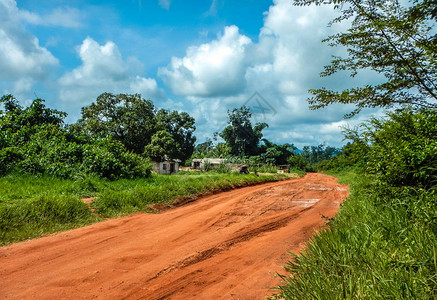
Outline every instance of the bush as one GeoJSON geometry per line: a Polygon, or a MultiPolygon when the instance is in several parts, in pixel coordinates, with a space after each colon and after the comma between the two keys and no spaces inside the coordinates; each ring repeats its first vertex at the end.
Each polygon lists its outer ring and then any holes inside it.
{"type": "Polygon", "coordinates": [[[430,188],[436,184],[437,176],[437,112],[428,110],[415,113],[409,110],[404,110],[388,114],[388,118],[385,120],[372,119],[368,125],[367,129],[364,133],[367,137],[370,143],[370,148],[368,156],[367,171],[372,174],[376,174],[380,180],[394,186],[417,186],[426,188],[430,188]]]}
{"type": "Polygon", "coordinates": [[[6,147],[6,148],[0,149],[0,176],[7,174],[13,167],[15,162],[21,159],[21,154],[18,147],[6,147]]]}

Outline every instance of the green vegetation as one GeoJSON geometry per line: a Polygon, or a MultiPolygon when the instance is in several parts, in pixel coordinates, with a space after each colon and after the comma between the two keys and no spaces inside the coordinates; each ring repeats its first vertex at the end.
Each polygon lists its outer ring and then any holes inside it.
{"type": "Polygon", "coordinates": [[[228,120],[229,124],[220,134],[230,149],[230,154],[234,156],[249,156],[257,154],[258,150],[258,144],[262,137],[262,130],[269,126],[265,123],[258,123],[252,126],[250,119],[252,115],[248,107],[243,106],[241,108],[228,111],[228,120]]]}
{"type": "Polygon", "coordinates": [[[172,158],[184,161],[191,156],[196,139],[193,134],[195,129],[195,120],[185,112],[171,111],[161,109],[157,110],[153,105],[152,101],[143,99],[139,94],[132,95],[124,94],[115,95],[110,93],[103,93],[89,106],[82,108],[82,117],[77,123],[70,126],[70,131],[80,135],[86,135],[95,138],[107,137],[110,136],[124,145],[126,149],[137,154],[143,154],[145,147],[151,143],[154,136],[161,136],[165,131],[172,141],[172,144],[165,143],[162,145],[154,145],[155,151],[164,152],[172,158]],[[159,150],[156,146],[161,146],[159,150]]]}
{"type": "MultiPolygon", "coordinates": [[[[372,70],[385,78],[380,84],[351,88],[338,92],[323,88],[309,90],[316,96],[308,100],[312,109],[321,108],[333,103],[356,104],[356,109],[350,115],[358,113],[364,107],[391,107],[397,104],[404,104],[424,108],[437,108],[437,62],[436,55],[437,51],[436,42],[437,37],[435,23],[437,19],[436,2],[428,0],[406,1],[402,2],[394,0],[333,0],[336,10],[341,10],[341,15],[332,21],[332,23],[345,21],[350,27],[346,32],[335,34],[323,40],[333,46],[343,46],[347,51],[347,57],[335,57],[331,63],[321,75],[328,76],[340,71],[349,71],[352,78],[362,70],[372,70]]],[[[316,0],[295,0],[295,4],[299,5],[322,4],[332,4],[332,1],[323,2],[316,0]]]]}
{"type": "MultiPolygon", "coordinates": [[[[228,126],[224,128],[221,133],[215,133],[215,139],[216,143],[218,135],[226,141],[214,144],[212,140],[208,139],[203,143],[198,144],[195,148],[192,158],[225,158],[228,163],[237,164],[248,164],[250,172],[255,172],[276,173],[279,165],[288,165],[291,157],[297,155],[297,148],[292,144],[287,143],[280,145],[271,142],[263,137],[262,130],[269,126],[265,123],[258,123],[253,126],[250,119],[252,114],[246,106],[228,112],[228,126]]],[[[302,169],[298,168],[293,166],[293,169],[302,169]]],[[[220,169],[225,170],[225,168],[220,169]]]]}
{"type": "Polygon", "coordinates": [[[230,174],[204,173],[186,175],[152,175],[147,178],[108,180],[102,179],[96,176],[74,179],[62,179],[51,176],[38,176],[11,174],[0,178],[0,245],[40,236],[45,234],[82,226],[102,220],[108,217],[116,217],[140,211],[148,211],[148,205],[155,204],[171,205],[173,199],[181,197],[190,197],[204,193],[224,190],[247,185],[284,179],[287,177],[278,175],[263,176],[230,174]],[[91,204],[95,211],[95,216],[81,199],[86,197],[96,197],[91,204]]]}
{"type": "Polygon", "coordinates": [[[46,108],[43,100],[37,99],[28,107],[24,108],[20,106],[15,98],[11,95],[5,95],[0,100],[4,107],[4,111],[0,111],[0,175],[4,175],[14,171],[26,174],[43,174],[55,176],[61,178],[71,178],[94,174],[101,177],[112,179],[120,178],[147,177],[152,170],[148,159],[132,152],[128,151],[122,143],[109,136],[98,138],[72,132],[63,127],[63,119],[66,115],[65,113],[46,108]]]}
{"type": "MultiPolygon", "coordinates": [[[[401,2],[389,0],[366,1],[335,0],[335,8],[342,10],[342,15],[333,22],[340,22],[351,18],[351,27],[347,32],[332,36],[327,39],[333,46],[340,45],[347,46],[348,58],[336,57],[321,76],[328,76],[340,70],[349,70],[354,77],[360,69],[369,69],[382,73],[387,81],[375,86],[368,85],[339,92],[322,89],[310,90],[316,96],[308,101],[314,110],[332,103],[353,103],[358,106],[351,115],[358,113],[363,107],[391,107],[397,104],[403,104],[403,108],[389,112],[381,119],[373,118],[366,122],[357,130],[345,130],[345,138],[351,141],[335,155],[309,166],[338,176],[351,187],[350,197],[343,203],[337,217],[328,221],[326,228],[314,236],[302,253],[293,257],[286,267],[290,274],[282,277],[284,284],[271,299],[437,299],[437,130],[436,47],[435,22],[437,18],[435,1],[410,1],[406,7],[402,7],[401,2]]],[[[296,0],[297,5],[321,4],[314,0],[296,0]]],[[[295,157],[295,163],[309,163],[300,156],[295,157]]]]}
{"type": "Polygon", "coordinates": [[[380,183],[371,177],[351,176],[345,182],[351,183],[351,196],[343,205],[335,219],[329,222],[329,227],[312,238],[304,252],[294,258],[287,266],[287,270],[291,272],[291,277],[283,277],[286,285],[279,287],[281,294],[272,298],[279,299],[432,299],[437,296],[437,265],[436,261],[437,249],[437,196],[435,192],[412,188],[394,191],[381,188],[380,183]]]}

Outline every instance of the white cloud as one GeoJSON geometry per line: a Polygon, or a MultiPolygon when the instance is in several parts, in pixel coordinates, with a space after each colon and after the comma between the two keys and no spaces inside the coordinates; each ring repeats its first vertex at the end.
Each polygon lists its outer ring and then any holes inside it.
{"type": "Polygon", "coordinates": [[[47,15],[41,17],[41,21],[37,24],[48,26],[58,26],[70,28],[78,28],[83,26],[82,18],[82,14],[78,9],[74,8],[67,7],[58,8],[54,9],[54,11],[47,15]]]}
{"type": "Polygon", "coordinates": [[[277,113],[254,116],[254,121],[267,122],[271,127],[265,130],[265,136],[275,142],[293,142],[301,147],[306,144],[318,144],[324,142],[338,145],[343,143],[340,126],[356,121],[342,120],[343,115],[353,110],[353,106],[341,105],[333,105],[317,111],[310,111],[306,100],[309,96],[308,89],[321,87],[326,85],[332,89],[343,89],[346,82],[350,83],[351,79],[344,80],[342,76],[325,80],[320,78],[319,74],[330,61],[333,54],[337,54],[344,50],[331,48],[321,42],[323,38],[338,31],[344,31],[347,24],[341,24],[331,27],[326,26],[336,15],[331,6],[326,5],[320,6],[298,7],[288,0],[276,0],[265,14],[264,25],[260,30],[258,42],[254,43],[247,37],[239,33],[238,26],[225,27],[223,35],[208,43],[188,48],[185,56],[181,58],[173,57],[169,66],[160,69],[159,74],[174,93],[184,96],[196,103],[199,141],[211,135],[211,131],[221,130],[226,121],[227,116],[226,111],[247,104],[250,108],[251,104],[246,102],[255,91],[259,92],[277,113]]]}
{"type": "Polygon", "coordinates": [[[60,7],[56,8],[51,12],[45,15],[39,15],[39,14],[18,8],[16,0],[0,0],[0,5],[3,20],[0,20],[0,23],[7,23],[11,22],[18,23],[26,23],[44,26],[52,26],[72,28],[77,28],[82,26],[82,14],[78,9],[69,7],[60,7]]]}
{"type": "Polygon", "coordinates": [[[172,0],[159,0],[159,5],[164,9],[168,10],[170,9],[171,1],[172,0]]]}
{"type": "Polygon", "coordinates": [[[121,93],[139,93],[145,98],[155,100],[161,100],[165,93],[159,88],[155,79],[142,77],[137,74],[131,75],[136,71],[131,69],[132,63],[138,60],[131,57],[126,62],[123,58],[116,44],[110,41],[103,45],[99,45],[96,41],[88,36],[77,49],[78,54],[82,62],[80,66],[65,74],[59,79],[60,91],[60,99],[73,108],[78,108],[89,104],[95,100],[97,96],[104,92],[121,93]]]}
{"type": "Polygon", "coordinates": [[[46,78],[49,73],[58,65],[58,60],[45,48],[40,46],[37,38],[25,30],[20,21],[16,16],[23,12],[17,8],[16,2],[11,0],[0,0],[0,11],[2,11],[2,16],[0,20],[0,77],[9,80],[17,80],[22,78],[28,82],[32,80],[40,80],[46,78]]]}
{"type": "Polygon", "coordinates": [[[247,37],[239,33],[238,27],[234,26],[230,26],[224,28],[224,34],[212,42],[188,48],[186,56],[182,58],[173,57],[170,65],[166,68],[160,68],[159,74],[175,93],[180,95],[210,97],[236,94],[243,91],[245,83],[244,77],[246,68],[247,50],[252,44],[251,40],[247,37]]]}

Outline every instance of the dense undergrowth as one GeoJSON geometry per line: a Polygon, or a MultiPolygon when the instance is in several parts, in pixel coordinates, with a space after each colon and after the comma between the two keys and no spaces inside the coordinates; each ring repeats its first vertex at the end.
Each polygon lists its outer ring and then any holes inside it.
{"type": "Polygon", "coordinates": [[[416,112],[404,110],[387,114],[385,119],[373,119],[363,125],[364,132],[348,132],[353,142],[345,146],[341,154],[319,165],[330,172],[336,171],[335,175],[351,187],[350,197],[343,203],[339,212],[326,228],[313,237],[304,251],[289,262],[286,267],[291,275],[282,277],[285,284],[277,289],[281,292],[273,299],[437,299],[437,127],[437,112],[428,110],[416,112]]]}
{"type": "Polygon", "coordinates": [[[427,191],[415,189],[390,189],[383,187],[371,178],[356,175],[348,178],[347,183],[351,184],[351,194],[349,199],[344,202],[338,215],[329,223],[329,227],[312,238],[304,252],[293,258],[285,268],[292,273],[290,277],[283,277],[286,284],[280,287],[281,293],[274,299],[434,299],[437,295],[437,196],[435,191],[427,191]]]}
{"type": "Polygon", "coordinates": [[[204,193],[218,191],[247,185],[279,180],[287,178],[286,176],[276,175],[267,175],[257,176],[253,175],[203,173],[196,175],[153,175],[148,178],[122,179],[111,181],[95,177],[86,177],[74,180],[70,179],[62,179],[51,176],[37,176],[10,174],[0,178],[0,245],[40,236],[45,234],[78,227],[102,220],[108,217],[115,217],[146,210],[148,205],[157,203],[169,205],[173,199],[180,197],[188,197],[204,193]],[[91,204],[97,215],[92,214],[89,207],[80,199],[86,197],[96,197],[91,204]]]}

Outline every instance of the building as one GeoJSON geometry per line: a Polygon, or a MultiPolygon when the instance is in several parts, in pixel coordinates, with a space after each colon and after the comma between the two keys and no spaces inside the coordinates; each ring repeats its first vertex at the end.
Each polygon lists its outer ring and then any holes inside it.
{"type": "Polygon", "coordinates": [[[218,167],[219,165],[224,164],[225,164],[226,159],[216,158],[204,158],[202,159],[193,159],[191,163],[191,167],[194,169],[205,169],[207,166],[207,169],[213,169],[218,167]]]}
{"type": "Polygon", "coordinates": [[[179,171],[179,165],[181,161],[179,160],[167,159],[167,157],[164,161],[160,162],[152,161],[152,169],[154,173],[168,175],[176,173],[179,171]]]}

